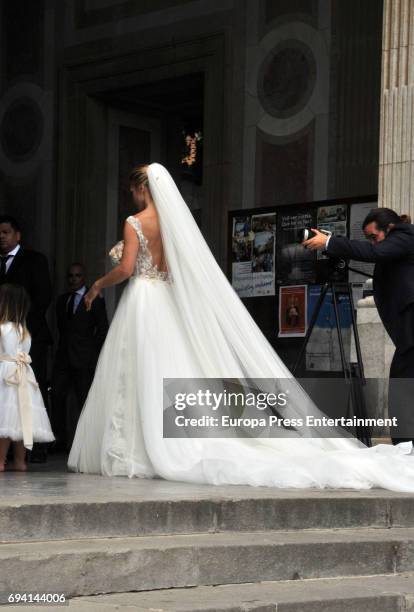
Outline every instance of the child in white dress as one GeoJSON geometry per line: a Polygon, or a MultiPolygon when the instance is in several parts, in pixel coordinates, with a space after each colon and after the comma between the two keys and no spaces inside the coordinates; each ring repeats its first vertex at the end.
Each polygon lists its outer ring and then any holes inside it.
{"type": "Polygon", "coordinates": [[[16,471],[25,471],[27,467],[25,460],[25,448],[31,450],[34,442],[47,442],[55,440],[40,390],[30,364],[31,360],[29,353],[31,342],[31,337],[26,326],[26,318],[30,304],[29,296],[23,287],[17,285],[3,284],[0,288],[0,472],[5,472],[7,454],[10,444],[13,444],[14,459],[12,464],[7,464],[7,469],[12,469],[16,471]]]}

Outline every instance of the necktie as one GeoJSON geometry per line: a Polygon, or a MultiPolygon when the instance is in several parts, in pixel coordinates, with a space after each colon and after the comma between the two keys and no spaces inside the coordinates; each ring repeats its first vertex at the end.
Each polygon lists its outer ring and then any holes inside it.
{"type": "Polygon", "coordinates": [[[71,295],[67,304],[67,317],[68,319],[72,319],[74,312],[74,308],[76,292],[73,292],[71,295]]]}
{"type": "Polygon", "coordinates": [[[6,278],[7,269],[6,268],[6,264],[8,260],[13,256],[11,255],[1,255],[0,258],[0,282],[4,282],[6,278]]]}

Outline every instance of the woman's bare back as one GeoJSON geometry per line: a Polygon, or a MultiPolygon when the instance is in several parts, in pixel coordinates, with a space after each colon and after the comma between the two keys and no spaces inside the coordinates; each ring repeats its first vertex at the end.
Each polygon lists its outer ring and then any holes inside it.
{"type": "Polygon", "coordinates": [[[151,254],[153,265],[157,267],[159,271],[168,271],[164,252],[159,221],[157,214],[151,211],[144,210],[134,216],[141,222],[142,231],[148,243],[148,248],[151,254]]]}

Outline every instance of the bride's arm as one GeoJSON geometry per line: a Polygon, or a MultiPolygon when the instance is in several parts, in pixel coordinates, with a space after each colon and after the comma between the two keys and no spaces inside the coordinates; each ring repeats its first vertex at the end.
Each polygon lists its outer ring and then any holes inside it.
{"type": "Polygon", "coordinates": [[[86,305],[86,309],[90,310],[93,301],[101,291],[103,289],[121,283],[130,277],[134,271],[139,248],[139,244],[137,235],[134,229],[129,223],[125,222],[124,229],[124,245],[122,257],[120,263],[109,272],[100,278],[96,280],[84,297],[86,305]]]}

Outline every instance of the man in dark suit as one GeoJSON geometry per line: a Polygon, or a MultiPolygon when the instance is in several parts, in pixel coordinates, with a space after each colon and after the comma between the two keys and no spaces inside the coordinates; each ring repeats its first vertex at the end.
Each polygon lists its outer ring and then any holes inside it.
{"type": "Polygon", "coordinates": [[[326,250],[328,256],[375,263],[373,283],[374,299],[381,319],[396,348],[390,369],[389,416],[395,416],[398,420],[398,428],[392,442],[396,443],[407,440],[414,440],[414,408],[413,404],[414,392],[414,226],[403,221],[396,212],[386,208],[379,208],[370,212],[363,222],[363,230],[368,241],[350,240],[344,237],[327,236],[315,229],[316,236],[303,243],[306,248],[313,249],[326,250]]]}
{"type": "Polygon", "coordinates": [[[69,390],[73,387],[77,401],[77,418],[78,418],[89,391],[93,378],[98,357],[108,329],[108,321],[104,299],[100,296],[93,302],[91,310],[87,312],[83,298],[87,290],[85,283],[85,267],[79,263],[73,263],[68,269],[68,279],[69,291],[58,297],[56,305],[57,324],[59,333],[59,340],[54,363],[52,382],[52,396],[53,402],[52,425],[57,441],[54,448],[58,450],[68,450],[71,444],[74,432],[66,432],[66,400],[69,390]]]}
{"type": "MultiPolygon", "coordinates": [[[[27,291],[31,300],[31,306],[28,316],[27,323],[32,339],[30,354],[32,361],[32,366],[46,406],[47,406],[47,362],[48,348],[52,341],[52,337],[46,321],[46,312],[51,301],[51,284],[47,259],[42,253],[27,249],[20,244],[21,238],[21,228],[14,217],[7,215],[0,215],[0,284],[11,283],[22,285],[27,291]]],[[[30,461],[46,461],[46,444],[35,444],[30,454],[30,461]]]]}

